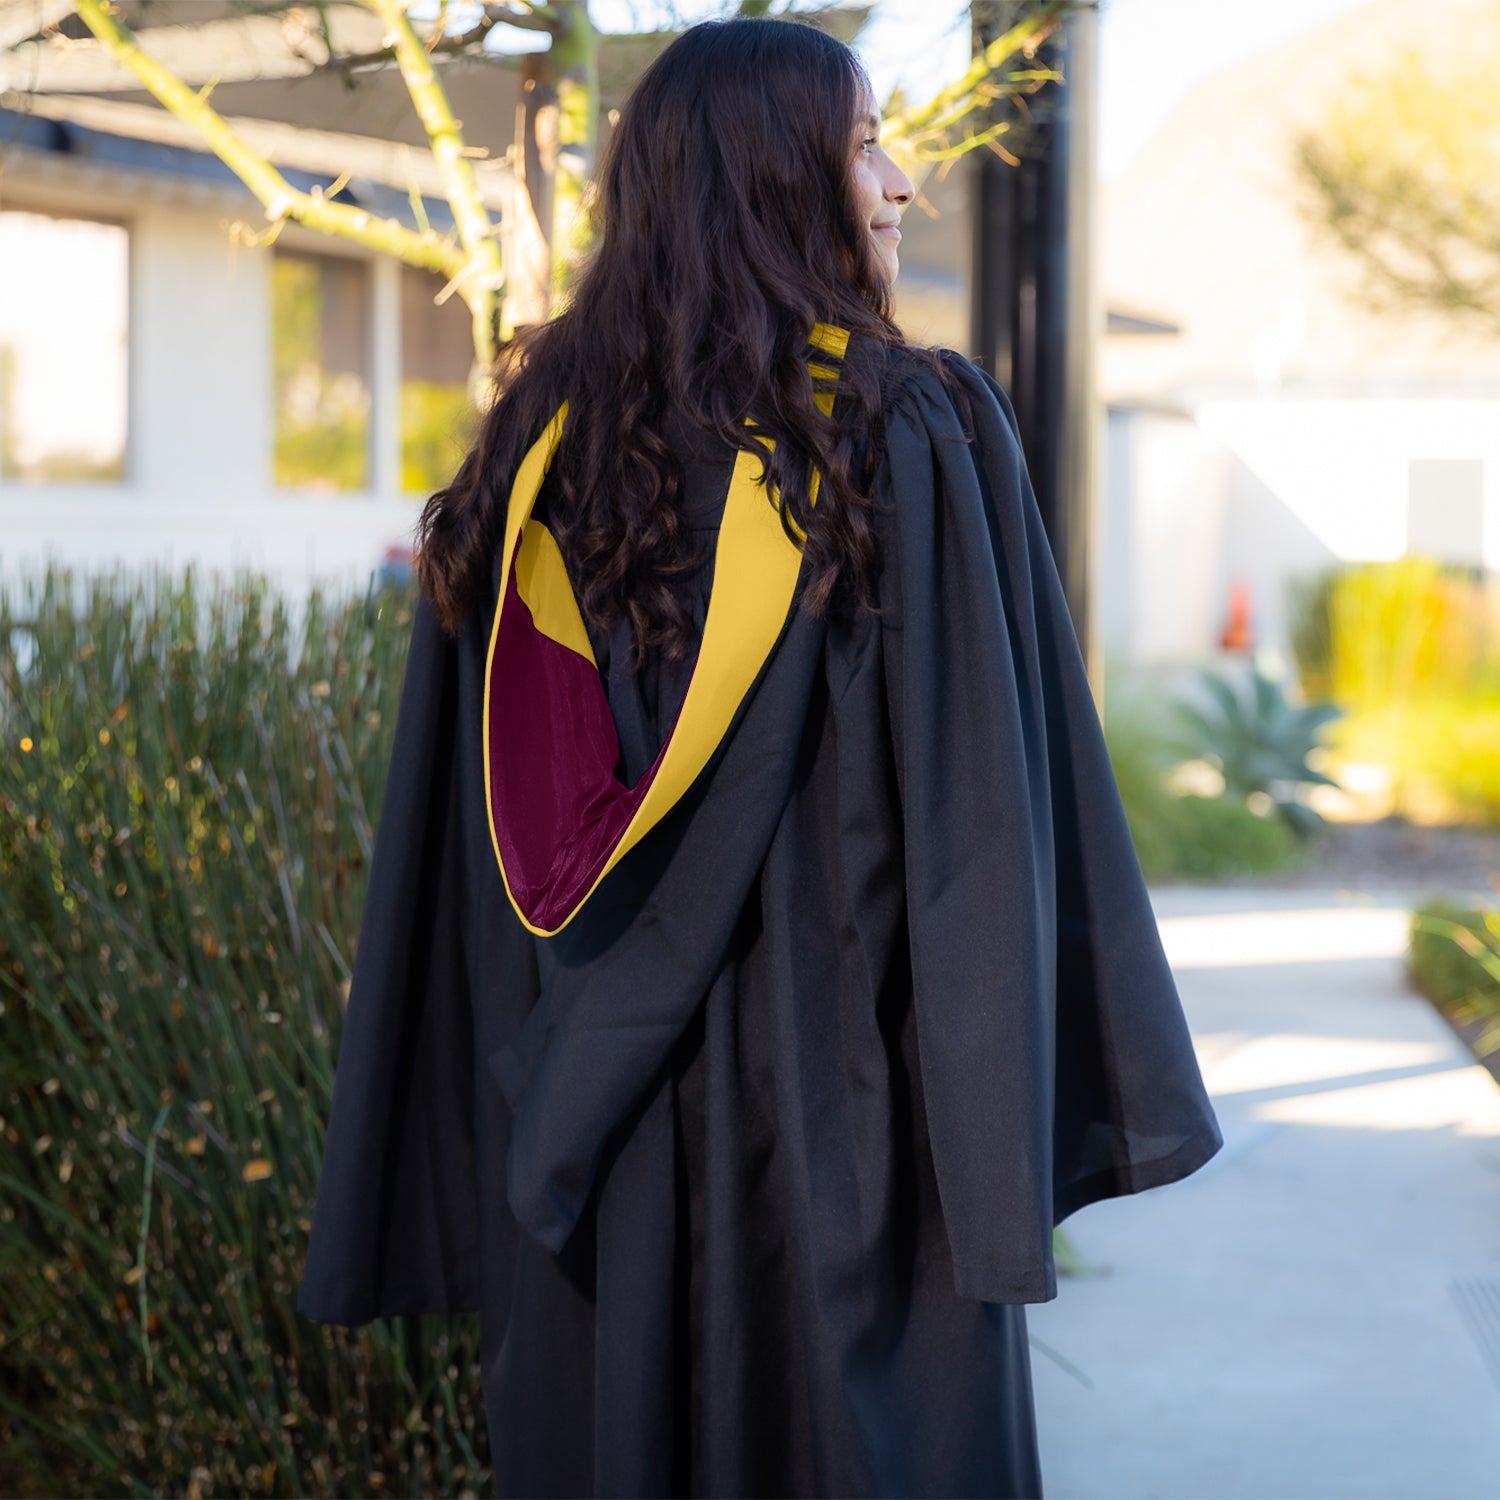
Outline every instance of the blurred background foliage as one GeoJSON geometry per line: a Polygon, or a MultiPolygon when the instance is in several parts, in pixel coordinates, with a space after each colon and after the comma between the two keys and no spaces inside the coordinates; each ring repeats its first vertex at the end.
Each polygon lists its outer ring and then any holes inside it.
{"type": "Polygon", "coordinates": [[[1281,682],[1253,663],[1246,691],[1215,672],[1200,670],[1199,683],[1208,700],[1203,706],[1187,700],[1177,704],[1178,719],[1184,730],[1183,748],[1209,761],[1222,779],[1224,795],[1254,809],[1272,807],[1297,835],[1306,835],[1322,822],[1322,817],[1299,796],[1304,785],[1339,786],[1336,780],[1308,764],[1319,743],[1320,729],[1343,712],[1335,704],[1325,701],[1295,705],[1287,700],[1281,682]]]}
{"type": "MultiPolygon", "coordinates": [[[[1254,808],[1244,793],[1229,790],[1205,759],[1195,763],[1205,773],[1184,785],[1180,770],[1200,745],[1184,702],[1141,690],[1107,695],[1103,723],[1111,761],[1142,870],[1148,880],[1207,879],[1296,869],[1305,857],[1298,833],[1289,823],[1254,808]]],[[[1240,753],[1235,745],[1221,742],[1223,753],[1232,760],[1240,753]]]]}
{"type": "Polygon", "coordinates": [[[1295,139],[1296,178],[1304,220],[1321,236],[1342,247],[1361,274],[1354,294],[1369,307],[1394,314],[1427,309],[1466,326],[1500,327],[1500,203],[1493,188],[1500,165],[1500,97],[1493,84],[1500,61],[1500,31],[1480,27],[1464,37],[1463,46],[1446,48],[1441,69],[1410,42],[1377,62],[1352,71],[1315,128],[1303,129],[1295,139]]]}
{"type": "Polygon", "coordinates": [[[465,384],[406,378],[401,382],[402,490],[424,496],[446,484],[459,467],[479,433],[465,384]]]}
{"type": "Polygon", "coordinates": [[[362,282],[348,288],[350,268],[323,258],[282,253],[271,263],[273,388],[275,405],[274,482],[279,486],[324,491],[358,491],[369,486],[370,393],[365,368],[367,335],[357,308],[362,282]],[[339,328],[341,304],[354,314],[341,321],[351,326],[339,328]]]}
{"type": "Polygon", "coordinates": [[[1500,822],[1500,580],[1492,574],[1413,556],[1389,562],[1343,563],[1294,579],[1286,599],[1294,670],[1276,679],[1252,659],[1216,671],[1196,670],[1194,690],[1150,688],[1128,681],[1106,693],[1104,721],[1111,757],[1143,869],[1151,880],[1197,879],[1292,870],[1306,862],[1308,837],[1325,822],[1309,794],[1318,789],[1345,790],[1348,772],[1374,772],[1381,790],[1364,814],[1489,828],[1500,822]]]}
{"type": "Polygon", "coordinates": [[[399,1319],[353,1331],[309,1323],[294,1312],[337,1043],[409,635],[411,594],[390,586],[336,605],[315,594],[297,622],[257,578],[209,590],[186,578],[97,578],[82,588],[55,572],[0,604],[0,962],[0,1294],[5,1301],[0,1359],[0,1492],[41,1495],[482,1493],[489,1478],[474,1328],[467,1320],[399,1319]]]}
{"type": "Polygon", "coordinates": [[[1392,811],[1425,820],[1490,825],[1500,817],[1500,617],[1500,581],[1491,574],[1442,564],[1422,556],[1391,561],[1340,564],[1298,581],[1288,593],[1289,637],[1304,693],[1327,696],[1347,711],[1329,730],[1328,746],[1342,760],[1381,765],[1389,774],[1392,811]]]}
{"type": "Polygon", "coordinates": [[[1412,914],[1406,964],[1408,978],[1458,1029],[1474,1052],[1500,1079],[1500,910],[1468,908],[1442,897],[1420,905],[1412,914]]]}

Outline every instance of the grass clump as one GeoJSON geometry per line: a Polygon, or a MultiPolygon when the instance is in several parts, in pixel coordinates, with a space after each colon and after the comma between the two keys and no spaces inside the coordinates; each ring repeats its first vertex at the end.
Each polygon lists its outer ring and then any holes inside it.
{"type": "Polygon", "coordinates": [[[306,1322],[295,1311],[338,1039],[409,636],[412,596],[391,589],[341,603],[314,593],[297,620],[261,578],[205,588],[194,575],[102,578],[83,585],[52,571],[0,604],[0,883],[0,1282],[6,1302],[0,1351],[0,1414],[10,1427],[0,1465],[9,1493],[142,1495],[478,1493],[483,1480],[476,1330],[465,1320],[398,1320],[349,1331],[306,1322]]]}
{"type": "Polygon", "coordinates": [[[1464,1033],[1475,1055],[1500,1071],[1500,911],[1465,907],[1444,898],[1434,898],[1413,910],[1406,964],[1409,980],[1464,1033]]]}

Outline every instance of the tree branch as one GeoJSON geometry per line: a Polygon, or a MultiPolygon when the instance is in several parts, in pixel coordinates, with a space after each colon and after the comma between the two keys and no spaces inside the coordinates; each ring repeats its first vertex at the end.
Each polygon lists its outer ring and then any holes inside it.
{"type": "Polygon", "coordinates": [[[1038,86],[1043,82],[1061,78],[1055,70],[1029,69],[1007,75],[1005,82],[996,82],[999,69],[1016,54],[1024,52],[1028,61],[1042,41],[1057,28],[1068,11],[1078,8],[1076,0],[1050,0],[1035,13],[1016,23],[978,54],[964,74],[923,103],[886,119],[881,126],[882,142],[905,141],[910,145],[943,133],[975,109],[997,97],[1021,91],[1005,84],[1025,82],[1038,86]]]}
{"type": "MultiPolygon", "coordinates": [[[[461,34],[447,35],[439,30],[423,44],[429,56],[467,54],[483,51],[483,42],[491,31],[502,25],[529,31],[550,32],[555,30],[558,21],[547,6],[487,5],[478,23],[461,34]]],[[[315,71],[336,71],[346,73],[371,70],[397,61],[396,47],[392,45],[358,53],[338,53],[333,51],[325,29],[324,38],[327,56],[316,57],[293,44],[292,51],[315,71]]]]}
{"type": "Polygon", "coordinates": [[[207,102],[208,88],[195,93],[139,47],[133,35],[115,19],[113,0],[76,0],[78,14],[110,52],[133,72],[165,108],[194,127],[213,152],[230,167],[260,201],[273,225],[290,218],[318,231],[345,237],[418,267],[453,277],[463,270],[465,260],[448,240],[432,231],[420,235],[391,220],[379,220],[366,211],[293,188],[266,158],[249,146],[207,102]]]}
{"type": "Polygon", "coordinates": [[[468,253],[468,285],[462,292],[474,315],[475,349],[483,363],[492,363],[495,356],[494,303],[503,293],[504,275],[494,227],[483,205],[458,121],[424,47],[406,13],[406,0],[367,0],[388,26],[397,61],[413,105],[430,140],[433,156],[442,174],[462,244],[468,253]]]}

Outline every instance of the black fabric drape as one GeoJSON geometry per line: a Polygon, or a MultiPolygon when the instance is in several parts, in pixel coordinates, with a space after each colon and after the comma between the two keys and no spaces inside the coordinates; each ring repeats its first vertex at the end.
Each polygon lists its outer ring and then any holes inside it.
{"type": "MultiPolygon", "coordinates": [[[[482,1315],[485,1399],[500,1494],[1040,1494],[1023,1305],[1056,1295],[1051,1228],[1084,1204],[1181,1179],[1222,1145],[1159,938],[1005,393],[959,356],[945,355],[949,381],[898,353],[877,480],[881,614],[794,612],[725,742],[683,802],[610,874],[573,924],[549,940],[527,934],[507,903],[488,839],[480,745],[487,613],[449,642],[419,604],[328,1128],[300,1310],[325,1322],[474,1308],[482,1315]]],[[[630,780],[657,750],[692,666],[653,660],[638,678],[622,670],[623,639],[594,642],[630,780]]],[[[684,470],[683,503],[710,543],[728,465],[696,454],[684,470]]],[[[701,621],[713,575],[707,564],[686,585],[701,621]]]]}

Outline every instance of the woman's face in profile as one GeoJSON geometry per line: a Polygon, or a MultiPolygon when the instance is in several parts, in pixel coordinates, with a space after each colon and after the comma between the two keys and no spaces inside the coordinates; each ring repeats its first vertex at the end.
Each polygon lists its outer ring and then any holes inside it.
{"type": "Polygon", "coordinates": [[[894,281],[899,270],[898,251],[901,235],[899,224],[902,215],[914,196],[915,186],[879,143],[879,120],[872,95],[865,91],[854,133],[854,159],[852,186],[856,215],[868,228],[879,265],[888,283],[894,281]]]}

